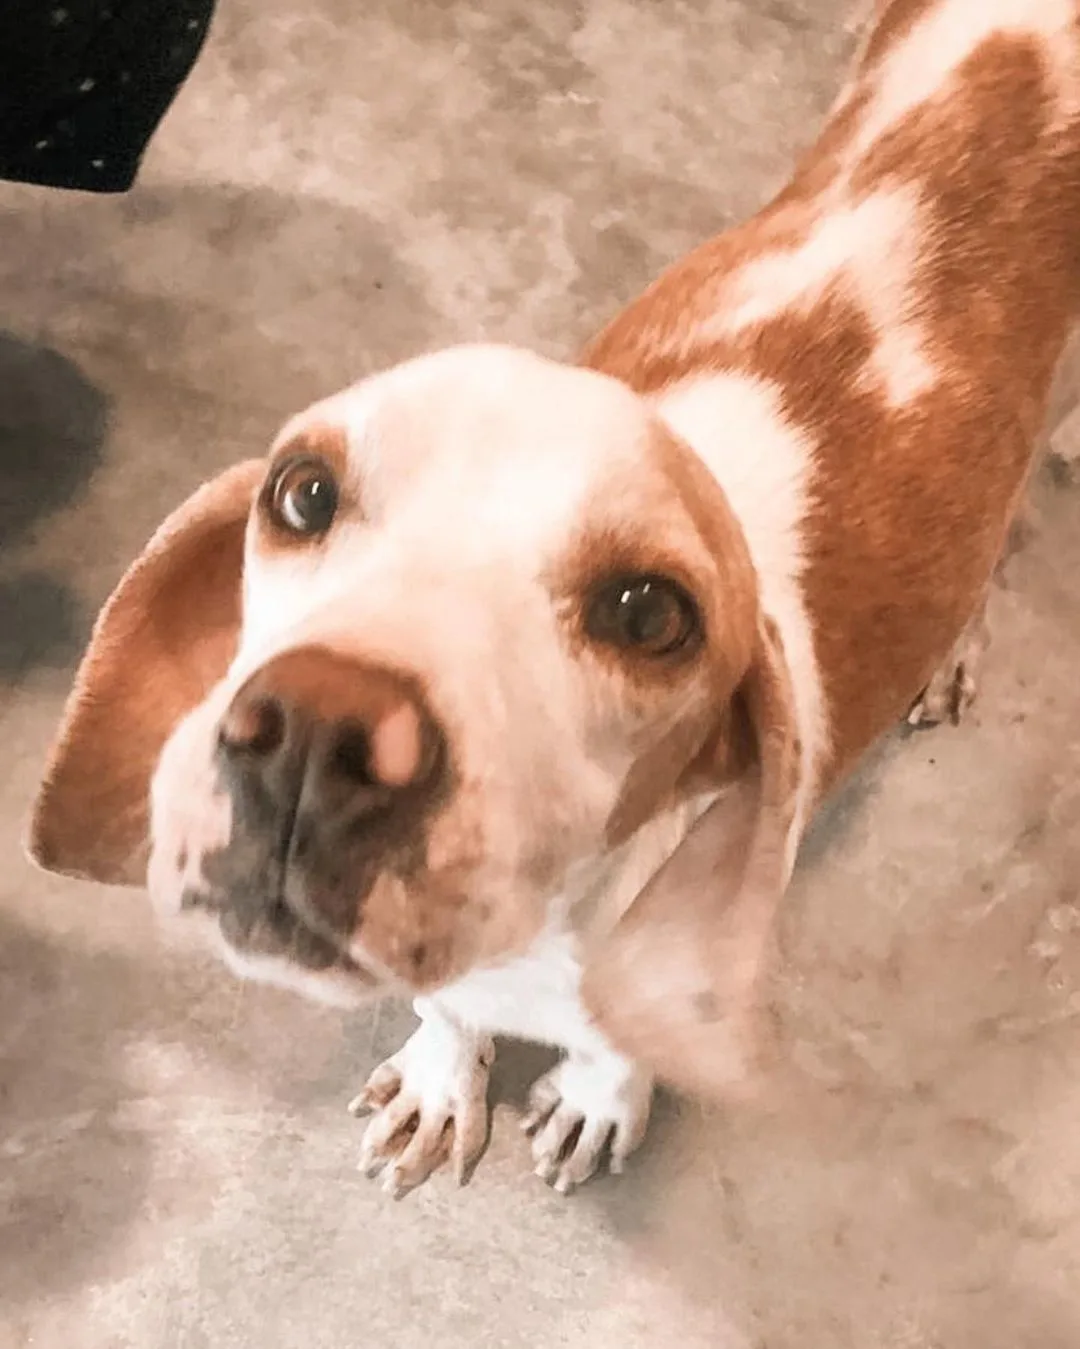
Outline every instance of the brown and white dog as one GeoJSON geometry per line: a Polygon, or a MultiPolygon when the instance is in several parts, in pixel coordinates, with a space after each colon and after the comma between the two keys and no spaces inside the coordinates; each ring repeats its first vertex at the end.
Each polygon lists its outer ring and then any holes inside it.
{"type": "Polygon", "coordinates": [[[105,606],[76,682],[33,818],[30,850],[44,867],[108,882],[146,880],[159,906],[204,920],[237,970],[345,1000],[406,991],[417,996],[420,1029],[370,1080],[359,1102],[372,1110],[361,1164],[399,1193],[449,1159],[463,1173],[484,1142],[493,1034],[509,1033],[558,1045],[566,1056],[536,1087],[530,1120],[538,1172],[564,1190],[591,1175],[609,1142],[615,1168],[643,1137],[655,1074],[691,1091],[716,1094],[743,1074],[774,920],[805,825],[827,791],[918,699],[931,720],[966,690],[954,647],[976,620],[1033,460],[1052,378],[1080,293],[1080,0],[890,0],[880,5],[848,89],[789,185],[759,216],[678,263],[594,341],[576,368],[505,348],[465,347],[418,359],[328,398],[291,421],[265,461],[243,462],[200,490],[165,523],[105,606]]]}

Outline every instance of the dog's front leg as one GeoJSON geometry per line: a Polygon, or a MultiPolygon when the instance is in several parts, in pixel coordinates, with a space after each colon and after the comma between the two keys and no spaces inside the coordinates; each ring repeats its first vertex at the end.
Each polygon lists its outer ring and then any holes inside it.
{"type": "Polygon", "coordinates": [[[358,1168],[369,1177],[381,1177],[383,1190],[400,1198],[449,1160],[458,1183],[464,1183],[485,1146],[488,1129],[488,1080],[495,1053],[492,1037],[462,1024],[429,999],[417,999],[413,1007],[422,1022],[400,1051],[376,1068],[349,1108],[355,1114],[372,1114],[363,1140],[358,1168]]]}
{"type": "Polygon", "coordinates": [[[590,1050],[573,1050],[533,1085],[529,1098],[529,1110],[521,1126],[531,1137],[536,1174],[564,1195],[591,1177],[607,1156],[610,1172],[619,1174],[627,1157],[642,1143],[648,1125],[654,1084],[650,1073],[604,1044],[590,1050]]]}

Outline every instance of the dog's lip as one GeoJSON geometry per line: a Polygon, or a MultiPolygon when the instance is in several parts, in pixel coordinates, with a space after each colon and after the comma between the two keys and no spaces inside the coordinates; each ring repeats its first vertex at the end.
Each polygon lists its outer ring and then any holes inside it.
{"type": "Polygon", "coordinates": [[[325,933],[315,930],[280,899],[259,914],[255,923],[246,924],[237,909],[221,895],[187,896],[182,907],[191,910],[200,910],[213,919],[227,945],[240,954],[260,954],[284,959],[316,975],[325,974],[345,977],[367,988],[377,987],[386,982],[374,969],[325,933]],[[314,966],[305,962],[296,949],[292,939],[298,934],[316,944],[326,958],[324,963],[314,966]],[[280,905],[279,914],[286,915],[292,931],[287,935],[282,933],[272,922],[272,913],[275,906],[280,905]],[[256,930],[263,939],[271,936],[273,949],[266,949],[250,939],[256,930]]]}
{"type": "Polygon", "coordinates": [[[336,940],[329,934],[314,927],[280,897],[266,905],[257,918],[262,935],[273,934],[274,949],[261,951],[249,941],[254,925],[245,925],[236,906],[219,890],[207,888],[189,888],[181,895],[179,907],[181,913],[200,914],[213,923],[225,944],[239,955],[261,954],[282,959],[317,976],[324,974],[346,979],[367,990],[387,989],[401,982],[390,971],[356,953],[356,943],[336,940]],[[299,958],[288,937],[276,930],[271,919],[272,909],[279,906],[295,933],[300,932],[324,948],[329,958],[321,968],[311,967],[299,958]]]}

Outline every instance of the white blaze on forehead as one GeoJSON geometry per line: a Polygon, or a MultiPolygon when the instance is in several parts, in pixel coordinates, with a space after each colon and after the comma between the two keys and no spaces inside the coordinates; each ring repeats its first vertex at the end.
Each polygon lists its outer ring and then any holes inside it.
{"type": "Polygon", "coordinates": [[[414,360],[371,378],[309,409],[282,433],[279,444],[315,425],[334,425],[347,433],[351,480],[340,519],[318,548],[256,551],[248,565],[241,667],[256,664],[282,644],[320,640],[330,618],[370,646],[372,657],[435,662],[446,647],[483,652],[525,630],[536,648],[555,620],[542,578],[573,543],[593,497],[624,473],[631,483],[644,460],[650,418],[645,403],[625,385],[599,373],[554,363],[522,349],[467,345],[414,360]]]}
{"type": "Polygon", "coordinates": [[[353,388],[335,400],[338,416],[344,422],[373,518],[425,514],[434,539],[453,540],[470,555],[479,544],[493,553],[497,545],[513,544],[516,552],[537,554],[555,537],[561,541],[580,514],[584,499],[605,468],[631,462],[641,454],[647,427],[644,405],[627,387],[599,373],[553,362],[521,349],[492,346],[460,346],[410,361],[353,388]]]}
{"type": "Polygon", "coordinates": [[[859,157],[884,133],[922,103],[940,94],[950,77],[988,39],[997,34],[1034,37],[1043,41],[1046,60],[1057,72],[1064,89],[1072,83],[1073,55],[1071,33],[1077,18],[1075,0],[948,0],[931,7],[905,38],[886,55],[876,79],[877,86],[855,140],[853,155],[859,157]]]}

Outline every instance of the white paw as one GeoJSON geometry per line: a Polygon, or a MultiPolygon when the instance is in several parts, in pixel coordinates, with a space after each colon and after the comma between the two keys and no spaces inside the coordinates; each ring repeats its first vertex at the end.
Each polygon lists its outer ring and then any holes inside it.
{"type": "Polygon", "coordinates": [[[593,1176],[607,1152],[610,1172],[619,1174],[627,1157],[638,1147],[645,1135],[649,1117],[653,1086],[652,1078],[634,1065],[614,1055],[590,1057],[571,1055],[537,1081],[530,1092],[528,1113],[521,1126],[532,1138],[532,1151],[537,1174],[562,1195],[593,1176]]]}
{"type": "Polygon", "coordinates": [[[490,1069],[494,1059],[494,1044],[490,1037],[469,1032],[441,1018],[426,1019],[401,1050],[377,1068],[349,1107],[352,1114],[372,1114],[362,1142],[358,1169],[370,1178],[380,1177],[383,1190],[398,1199],[427,1179],[437,1169],[449,1160],[458,1183],[464,1183],[485,1145],[488,1121],[487,1089],[490,1069]]]}

